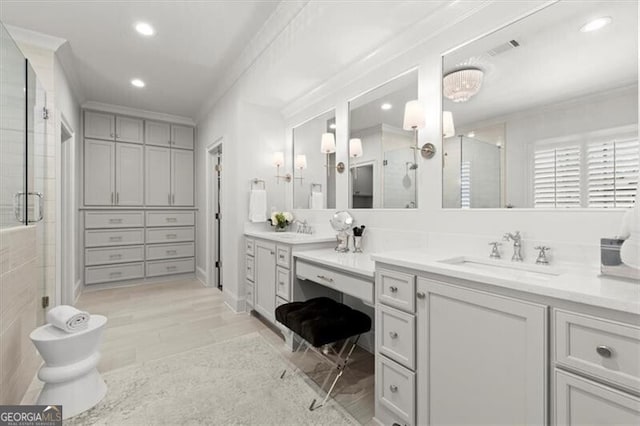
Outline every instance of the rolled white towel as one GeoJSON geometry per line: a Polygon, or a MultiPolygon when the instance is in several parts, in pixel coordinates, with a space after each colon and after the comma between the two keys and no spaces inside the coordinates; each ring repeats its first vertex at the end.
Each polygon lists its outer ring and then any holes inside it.
{"type": "Polygon", "coordinates": [[[87,328],[90,317],[88,312],[81,311],[72,306],[66,305],[61,305],[50,309],[47,313],[46,318],[48,323],[68,333],[72,333],[81,331],[87,328]]]}

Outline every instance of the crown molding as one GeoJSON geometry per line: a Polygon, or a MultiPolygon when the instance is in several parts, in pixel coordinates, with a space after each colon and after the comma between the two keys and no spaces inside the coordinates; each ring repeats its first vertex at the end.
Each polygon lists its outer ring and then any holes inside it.
{"type": "Polygon", "coordinates": [[[195,126],[196,124],[192,118],[175,115],[156,112],[132,108],[124,106],[116,105],[93,101],[87,101],[82,104],[82,109],[84,109],[110,113],[137,117],[152,120],[168,122],[190,126],[195,126]]]}
{"type": "Polygon", "coordinates": [[[53,36],[11,25],[4,25],[13,39],[18,43],[22,43],[26,44],[54,52],[63,44],[68,40],[53,36]]]}

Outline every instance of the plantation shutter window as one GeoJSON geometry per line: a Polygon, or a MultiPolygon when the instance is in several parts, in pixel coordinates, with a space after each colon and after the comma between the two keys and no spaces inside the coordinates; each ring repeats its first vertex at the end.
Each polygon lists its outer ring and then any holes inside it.
{"type": "Polygon", "coordinates": [[[581,174],[581,152],[580,145],[573,145],[560,147],[539,149],[534,152],[534,208],[581,208],[581,192],[580,188],[581,174]]]}
{"type": "Polygon", "coordinates": [[[637,138],[589,143],[587,150],[587,178],[588,206],[603,208],[628,208],[633,206],[636,195],[640,168],[639,152],[640,146],[637,138]]]}

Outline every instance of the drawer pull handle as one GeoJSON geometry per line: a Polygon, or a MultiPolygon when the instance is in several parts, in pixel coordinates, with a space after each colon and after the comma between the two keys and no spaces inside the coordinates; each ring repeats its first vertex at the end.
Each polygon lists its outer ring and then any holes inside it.
{"type": "Polygon", "coordinates": [[[116,224],[122,223],[122,219],[120,218],[111,218],[110,220],[109,218],[109,223],[116,224]]]}
{"type": "Polygon", "coordinates": [[[611,358],[611,357],[613,353],[612,349],[607,346],[603,345],[599,345],[601,346],[597,346],[596,351],[598,354],[604,358],[611,358]]]}
{"type": "Polygon", "coordinates": [[[177,254],[177,250],[166,250],[166,254],[169,255],[173,255],[177,254]]]}
{"type": "Polygon", "coordinates": [[[390,286],[389,288],[392,293],[397,293],[398,289],[396,286],[390,286]]]}
{"type": "Polygon", "coordinates": [[[419,292],[416,294],[417,298],[422,299],[424,299],[426,296],[427,295],[423,292],[419,292]]]}
{"type": "Polygon", "coordinates": [[[335,281],[332,278],[324,276],[325,275],[317,275],[317,278],[332,283],[335,281]]]}
{"type": "Polygon", "coordinates": [[[119,259],[123,256],[120,254],[111,254],[110,257],[110,259],[119,259]]]}
{"type": "Polygon", "coordinates": [[[166,269],[170,271],[170,270],[174,270],[178,267],[174,265],[172,266],[167,266],[166,269]]]}
{"type": "Polygon", "coordinates": [[[279,258],[282,260],[284,260],[285,256],[284,258],[284,255],[280,254],[282,255],[279,255],[279,258]]]}
{"type": "Polygon", "coordinates": [[[177,234],[167,234],[166,237],[168,239],[173,239],[177,238],[177,234]]]}
{"type": "Polygon", "coordinates": [[[112,236],[108,239],[111,241],[120,241],[122,240],[122,236],[112,236]]]}
{"type": "Polygon", "coordinates": [[[398,333],[393,331],[389,332],[389,334],[392,339],[396,339],[398,337],[398,333]]]}
{"type": "Polygon", "coordinates": [[[110,272],[109,276],[113,277],[122,275],[122,272],[116,271],[114,272],[110,272]]]}
{"type": "Polygon", "coordinates": [[[177,218],[173,217],[167,217],[166,220],[168,222],[177,222],[177,218]]]}
{"type": "Polygon", "coordinates": [[[390,385],[389,388],[391,392],[396,393],[398,391],[398,387],[395,385],[390,385]]]}
{"type": "Polygon", "coordinates": [[[283,286],[286,284],[284,282],[280,281],[279,280],[279,285],[283,286]]]}
{"type": "Polygon", "coordinates": [[[247,271],[251,271],[251,267],[248,266],[247,269],[247,271]]]}

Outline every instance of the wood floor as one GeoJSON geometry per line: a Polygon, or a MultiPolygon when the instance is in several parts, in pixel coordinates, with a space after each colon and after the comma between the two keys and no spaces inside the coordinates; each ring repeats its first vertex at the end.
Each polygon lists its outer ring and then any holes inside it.
{"type": "MultiPolygon", "coordinates": [[[[182,352],[250,333],[257,332],[264,336],[281,354],[299,365],[299,356],[293,356],[285,347],[281,335],[254,316],[244,313],[234,313],[224,302],[220,290],[205,287],[194,278],[158,283],[83,292],[76,307],[94,314],[101,314],[108,317],[108,324],[102,348],[102,358],[98,368],[101,373],[182,352]]],[[[338,387],[336,401],[362,424],[371,424],[374,411],[374,356],[359,349],[354,354],[353,361],[345,372],[338,387]]],[[[33,403],[42,384],[36,379],[22,402],[33,403]]],[[[317,361],[312,355],[307,355],[304,364],[299,366],[305,371],[312,372],[317,361]]],[[[315,378],[321,376],[317,368],[315,378]]]]}

